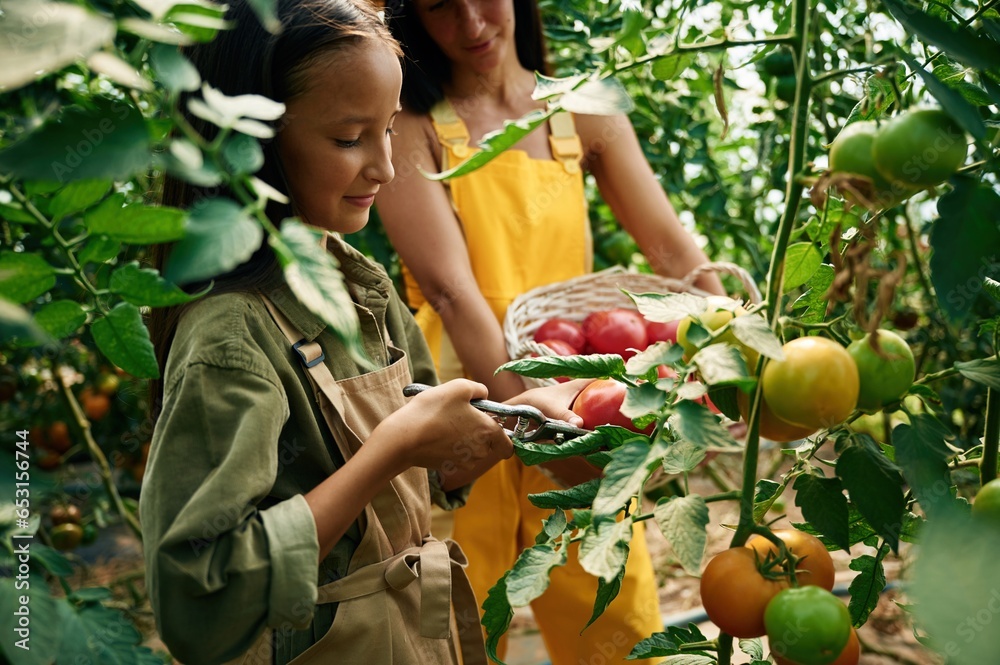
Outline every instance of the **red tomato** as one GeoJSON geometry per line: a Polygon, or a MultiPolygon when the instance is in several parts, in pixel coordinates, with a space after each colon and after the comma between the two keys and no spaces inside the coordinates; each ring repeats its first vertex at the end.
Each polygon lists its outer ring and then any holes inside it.
{"type": "Polygon", "coordinates": [[[667,365],[663,364],[657,366],[657,374],[658,378],[677,378],[678,375],[676,371],[675,371],[667,365]]]}
{"type": "Polygon", "coordinates": [[[568,343],[558,338],[542,340],[540,343],[555,352],[556,355],[563,356],[578,355],[578,350],[568,343]]]}
{"type": "Polygon", "coordinates": [[[663,323],[659,322],[646,322],[647,335],[649,344],[659,341],[677,343],[677,332],[680,320],[663,323]]]}
{"type": "Polygon", "coordinates": [[[587,316],[582,325],[583,332],[589,345],[596,353],[617,354],[627,359],[637,353],[628,349],[644,350],[648,345],[645,320],[637,311],[621,308],[612,310],[594,312],[587,316]]]}
{"type": "Polygon", "coordinates": [[[533,338],[535,342],[541,343],[547,340],[561,340],[574,349],[574,354],[559,354],[563,355],[574,355],[584,348],[586,340],[582,327],[579,323],[559,318],[553,318],[543,323],[536,331],[533,338]]]}
{"type": "MultiPolygon", "coordinates": [[[[615,425],[623,427],[635,432],[639,432],[631,420],[619,412],[627,391],[626,385],[611,379],[598,379],[591,383],[580,392],[573,403],[572,410],[584,420],[582,428],[593,429],[600,425],[615,425]]],[[[640,432],[646,434],[651,433],[653,429],[652,424],[640,432]]]]}

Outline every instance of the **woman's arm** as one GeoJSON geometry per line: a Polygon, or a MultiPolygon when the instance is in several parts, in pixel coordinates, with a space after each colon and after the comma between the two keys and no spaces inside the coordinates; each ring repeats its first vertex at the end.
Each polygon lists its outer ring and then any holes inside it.
{"type": "Polygon", "coordinates": [[[396,135],[393,139],[393,164],[396,174],[392,182],[382,187],[376,199],[379,213],[391,242],[408,268],[413,274],[427,300],[440,316],[457,354],[469,376],[488,387],[491,399],[500,400],[508,399],[523,391],[523,382],[508,371],[494,377],[495,368],[509,360],[501,328],[488,304],[480,293],[469,259],[464,237],[444,185],[424,178],[419,171],[437,172],[440,167],[434,155],[437,144],[428,118],[403,111],[395,121],[396,135]]]}
{"type": "MultiPolygon", "coordinates": [[[[709,260],[682,225],[674,209],[644,156],[633,127],[625,115],[597,116],[578,115],[574,117],[586,154],[586,166],[594,175],[601,193],[624,229],[632,235],[655,272],[664,276],[682,278],[695,268],[709,260]]],[[[704,274],[695,284],[701,288],[719,294],[725,294],[721,282],[715,274],[704,274]]]]}

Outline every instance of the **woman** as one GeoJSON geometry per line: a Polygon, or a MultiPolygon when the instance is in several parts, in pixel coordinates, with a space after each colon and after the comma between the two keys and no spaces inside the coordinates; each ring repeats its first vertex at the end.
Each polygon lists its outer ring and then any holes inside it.
{"type": "MultiPolygon", "coordinates": [[[[372,7],[349,0],[279,0],[276,9],[284,30],[277,36],[263,32],[248,0],[240,0],[228,14],[235,27],[190,53],[206,82],[227,95],[259,94],[286,105],[276,138],[265,145],[265,167],[256,175],[290,195],[290,204],[271,204],[266,213],[275,226],[293,214],[318,231],[317,240],[336,257],[360,321],[361,341],[375,369],[362,365],[293,292],[266,241],[248,262],[216,280],[211,294],[155,320],[152,327],[163,369],[162,398],[140,501],[148,587],[159,634],[175,656],[186,663],[365,663],[372,665],[487,662],[475,616],[476,602],[464,573],[462,551],[429,536],[431,497],[444,506],[462,505],[467,484],[498,460],[511,456],[512,446],[497,423],[468,403],[487,394],[485,387],[463,379],[433,388],[406,402],[401,388],[412,381],[437,382],[423,339],[383,268],[351,249],[339,236],[365,226],[376,191],[393,179],[389,135],[397,112],[401,77],[398,48],[372,7]]],[[[575,417],[567,408],[578,385],[560,394],[531,391],[520,398],[564,419],[575,417]]],[[[166,198],[173,205],[190,205],[210,194],[174,180],[166,198]]]]}
{"type": "MultiPolygon", "coordinates": [[[[377,203],[382,221],[405,266],[408,296],[442,376],[468,376],[487,385],[493,397],[505,398],[524,389],[517,375],[493,372],[508,359],[500,325],[508,305],[518,295],[534,287],[581,275],[591,270],[590,241],[582,171],[589,170],[618,219],[635,238],[656,271],[681,277],[707,259],[681,224],[643,156],[628,118],[556,114],[544,129],[531,134],[483,168],[446,185],[423,178],[418,171],[439,172],[465,160],[485,133],[498,129],[506,118],[517,118],[544,105],[532,99],[536,71],[546,72],[540,17],[534,0],[403,0],[387,7],[390,28],[407,54],[402,95],[404,110],[397,119],[393,148],[397,179],[378,194],[377,203]]],[[[601,619],[578,637],[591,615],[596,582],[574,562],[553,572],[551,587],[532,607],[555,665],[622,661],[637,639],[662,629],[651,568],[640,525],[636,533],[621,594],[601,619]]],[[[554,484],[538,471],[512,460],[499,464],[476,483],[467,506],[455,514],[454,535],[470,556],[469,574],[480,599],[533,539],[545,514],[529,504],[526,494],[553,489],[554,484]]],[[[717,277],[706,277],[698,286],[722,292],[717,277]]],[[[580,468],[565,480],[586,477],[580,468]]]]}

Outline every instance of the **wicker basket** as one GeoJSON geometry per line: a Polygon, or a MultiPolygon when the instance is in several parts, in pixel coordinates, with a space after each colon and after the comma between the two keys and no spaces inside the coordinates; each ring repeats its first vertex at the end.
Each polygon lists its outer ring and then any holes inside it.
{"type": "MultiPolygon", "coordinates": [[[[536,330],[546,321],[556,317],[581,322],[589,313],[621,307],[635,309],[635,304],[621,289],[636,293],[651,293],[685,292],[703,296],[711,295],[692,285],[705,272],[727,273],[740,278],[750,303],[760,303],[761,295],[750,274],[742,268],[732,263],[717,262],[701,265],[683,279],[677,279],[648,274],[628,272],[619,266],[536,288],[517,297],[508,308],[503,325],[504,336],[510,359],[518,359],[556,354],[550,348],[533,340],[536,330]]],[[[521,377],[528,387],[534,387],[553,384],[555,380],[521,377]]]]}

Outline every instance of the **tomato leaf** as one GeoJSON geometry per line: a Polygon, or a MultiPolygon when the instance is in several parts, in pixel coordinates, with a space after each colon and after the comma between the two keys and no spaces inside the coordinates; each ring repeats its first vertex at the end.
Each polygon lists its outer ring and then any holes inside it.
{"type": "MultiPolygon", "coordinates": [[[[747,391],[751,390],[756,384],[756,379],[749,375],[745,360],[738,348],[726,343],[717,343],[702,348],[692,357],[691,362],[697,366],[702,378],[709,386],[726,385],[731,385],[747,391]]],[[[695,329],[696,325],[692,325],[690,329],[695,329]]]]}
{"type": "Polygon", "coordinates": [[[173,248],[162,275],[169,281],[179,285],[205,280],[227,272],[249,259],[260,246],[263,236],[263,230],[235,201],[220,198],[202,199],[191,208],[183,237],[173,248]]]}
{"type": "Polygon", "coordinates": [[[675,556],[686,572],[692,575],[698,575],[705,550],[707,540],[706,529],[709,522],[709,511],[703,497],[696,495],[690,495],[683,497],[674,497],[659,500],[654,508],[654,518],[664,536],[670,544],[675,556]]]}
{"type": "Polygon", "coordinates": [[[668,421],[670,427],[677,432],[677,439],[669,444],[662,460],[663,470],[668,473],[683,473],[694,469],[704,458],[708,448],[728,450],[733,448],[734,443],[731,435],[721,424],[716,416],[706,406],[683,400],[675,406],[675,411],[668,421]]]}
{"type": "MultiPolygon", "coordinates": [[[[763,355],[775,360],[784,360],[784,354],[781,343],[762,316],[755,314],[734,317],[729,323],[731,329],[739,341],[763,355]]],[[[747,368],[752,372],[755,368],[747,368]]]]}
{"type": "Polygon", "coordinates": [[[966,28],[926,13],[917,7],[899,0],[883,0],[884,5],[892,15],[908,32],[941,49],[954,58],[972,67],[983,70],[995,68],[1000,60],[1000,45],[966,28]]]}
{"type": "Polygon", "coordinates": [[[680,653],[678,646],[675,642],[671,640],[668,633],[660,632],[653,634],[637,643],[629,655],[625,660],[633,660],[667,656],[680,653]]]}
{"type": "Polygon", "coordinates": [[[590,574],[610,582],[616,578],[627,560],[632,532],[632,521],[629,517],[619,522],[611,517],[598,518],[594,525],[585,534],[581,542],[578,555],[581,566],[590,574]]]}
{"type": "Polygon", "coordinates": [[[547,356],[509,361],[498,368],[497,372],[506,370],[532,378],[554,378],[558,377],[579,378],[617,378],[625,375],[625,364],[621,356],[614,354],[592,354],[573,356],[547,356]]]}
{"type": "Polygon", "coordinates": [[[661,443],[656,443],[651,446],[643,442],[633,442],[624,445],[611,452],[611,460],[604,469],[604,475],[593,503],[594,515],[615,515],[623,509],[628,501],[638,493],[642,484],[648,477],[651,469],[655,467],[664,452],[665,446],[661,443]]]}
{"type": "Polygon", "coordinates": [[[755,661],[762,661],[764,657],[763,646],[760,638],[754,638],[750,639],[740,639],[738,643],[740,650],[751,657],[755,661]]]}
{"type": "Polygon", "coordinates": [[[956,362],[954,366],[963,376],[975,382],[986,386],[992,388],[1000,390],[1000,361],[996,358],[991,358],[962,362],[956,362]]]}
{"type": "Polygon", "coordinates": [[[785,264],[784,287],[788,290],[806,283],[816,272],[822,264],[822,256],[812,243],[804,242],[789,245],[785,257],[785,264]]]}
{"type": "Polygon", "coordinates": [[[513,443],[516,453],[523,463],[530,466],[574,456],[587,454],[607,445],[607,435],[599,431],[591,433],[569,440],[560,445],[555,445],[550,442],[535,443],[522,441],[515,439],[513,443]]]}
{"type": "Polygon", "coordinates": [[[0,254],[0,297],[17,304],[26,303],[45,293],[56,284],[55,269],[36,253],[5,251],[0,254]]]}
{"type": "Polygon", "coordinates": [[[78,303],[68,300],[55,300],[41,307],[34,315],[35,320],[53,339],[61,339],[70,335],[86,322],[87,314],[78,303]]]}
{"type": "Polygon", "coordinates": [[[808,283],[809,289],[793,303],[793,310],[805,308],[805,312],[800,316],[800,320],[805,323],[818,323],[823,321],[829,303],[827,293],[834,280],[835,274],[833,266],[828,264],[823,264],[814,274],[808,283]]]}
{"type": "Polygon", "coordinates": [[[931,279],[942,309],[953,319],[961,319],[968,316],[981,293],[982,276],[995,269],[996,256],[1000,255],[1000,228],[995,221],[1000,218],[1000,196],[988,185],[980,184],[977,179],[966,177],[952,177],[954,189],[940,198],[937,207],[939,218],[933,222],[930,241],[934,249],[930,259],[931,279]]]}
{"type": "Polygon", "coordinates": [[[853,625],[862,625],[877,605],[879,597],[886,585],[886,579],[882,563],[883,559],[888,552],[888,546],[884,545],[878,550],[877,557],[869,555],[862,555],[851,561],[849,567],[860,573],[852,581],[849,588],[850,597],[849,608],[853,625]]]}
{"type": "Polygon", "coordinates": [[[139,203],[123,206],[125,199],[123,194],[115,194],[104,200],[101,204],[84,214],[84,222],[92,234],[100,234],[117,241],[134,244],[152,244],[179,240],[185,236],[185,210],[163,206],[149,206],[139,203]]]}
{"type": "Polygon", "coordinates": [[[607,115],[626,114],[634,110],[634,104],[622,84],[616,78],[606,78],[602,79],[591,80],[564,94],[559,100],[558,104],[561,109],[572,113],[592,115],[607,115]]]}
{"type": "Polygon", "coordinates": [[[540,596],[548,588],[550,581],[550,571],[557,566],[564,565],[567,559],[566,548],[557,550],[547,543],[530,547],[522,551],[506,578],[506,588],[507,600],[512,607],[524,607],[540,596]]]}
{"type": "Polygon", "coordinates": [[[903,477],[898,467],[887,459],[873,439],[866,434],[856,434],[851,436],[852,444],[840,452],[837,462],[836,472],[851,497],[851,501],[880,536],[884,538],[893,550],[898,552],[899,538],[906,503],[903,490],[903,477]]]}
{"type": "MultiPolygon", "coordinates": [[[[584,628],[584,630],[600,617],[620,592],[626,568],[624,564],[618,574],[613,580],[607,582],[602,578],[598,578],[598,586],[596,594],[594,608],[590,619],[584,628]]],[[[625,562],[627,565],[628,550],[626,550],[625,557],[625,562]]]]}
{"type": "Polygon", "coordinates": [[[61,598],[57,607],[59,617],[57,621],[63,631],[56,662],[95,662],[134,663],[138,665],[147,665],[162,661],[148,648],[139,646],[142,636],[130,621],[119,611],[95,602],[73,603],[61,598]],[[108,626],[114,626],[115,630],[109,630],[108,626]]]}
{"type": "MultiPolygon", "coordinates": [[[[56,661],[61,641],[65,640],[64,629],[59,619],[59,606],[67,601],[54,598],[50,593],[47,582],[43,576],[31,572],[19,581],[12,575],[0,578],[0,628],[7,637],[0,645],[0,655],[5,656],[5,662],[27,665],[47,665],[56,661]],[[15,647],[19,616],[16,612],[22,607],[27,607],[30,612],[30,649],[19,649],[15,647]],[[20,596],[28,596],[28,604],[20,605],[20,596]]],[[[89,662],[102,662],[96,659],[89,662]]],[[[114,627],[118,624],[107,624],[114,627]]]]}
{"type": "Polygon", "coordinates": [[[560,508],[566,510],[589,508],[593,502],[601,482],[601,478],[594,478],[578,485],[566,489],[552,490],[540,493],[529,494],[528,499],[534,506],[544,509],[560,508]]]}
{"type": "Polygon", "coordinates": [[[36,323],[25,309],[0,297],[0,343],[23,346],[33,346],[51,341],[51,337],[36,323]]]}
{"type": "Polygon", "coordinates": [[[737,388],[732,386],[717,386],[710,388],[708,394],[709,398],[724,415],[734,421],[741,420],[737,399],[737,388]]]}
{"type": "Polygon", "coordinates": [[[838,548],[848,551],[850,547],[847,500],[843,493],[843,488],[839,479],[821,477],[810,474],[798,476],[793,486],[796,492],[795,505],[801,507],[804,518],[837,545],[838,548]]]}
{"type": "Polygon", "coordinates": [[[892,437],[896,452],[896,462],[902,469],[903,475],[924,511],[930,518],[936,509],[954,501],[950,491],[952,483],[947,460],[951,454],[944,440],[951,434],[948,428],[931,414],[919,414],[911,417],[910,425],[901,424],[893,429],[892,437]]]}
{"type": "MultiPolygon", "coordinates": [[[[941,82],[935,74],[926,70],[908,53],[902,52],[901,56],[910,68],[920,76],[928,90],[941,105],[945,112],[967,132],[979,140],[985,139],[987,131],[977,108],[969,102],[957,91],[941,82]]],[[[968,140],[963,137],[963,141],[968,140]]]]}
{"type": "Polygon", "coordinates": [[[143,322],[139,308],[129,303],[122,302],[105,315],[92,323],[90,327],[91,334],[99,350],[114,364],[137,378],[159,378],[160,374],[149,332],[143,322]]]}
{"type": "Polygon", "coordinates": [[[639,312],[649,321],[665,323],[681,319],[689,315],[696,316],[704,312],[707,308],[707,302],[705,298],[686,293],[676,293],[658,294],[652,293],[638,294],[626,292],[636,305],[639,312]]]}
{"type": "Polygon", "coordinates": [[[666,403],[666,393],[658,388],[655,383],[648,382],[634,386],[628,386],[624,400],[620,410],[622,414],[631,419],[636,419],[659,411],[666,403]]]}
{"type": "Polygon", "coordinates": [[[770,509],[774,502],[778,490],[781,486],[780,483],[767,479],[759,479],[756,483],[755,490],[753,516],[755,524],[760,522],[770,509]]]}
{"type": "Polygon", "coordinates": [[[633,376],[641,376],[663,364],[671,365],[682,357],[683,350],[679,345],[661,341],[653,344],[628,359],[625,364],[626,373],[633,376]]]}
{"type": "Polygon", "coordinates": [[[126,301],[138,306],[161,307],[186,303],[194,300],[208,293],[211,287],[207,287],[199,293],[187,294],[174,284],[162,278],[157,270],[141,268],[136,260],[115,270],[111,275],[108,288],[113,293],[120,295],[126,301]]]}
{"type": "Polygon", "coordinates": [[[493,662],[503,665],[503,661],[497,656],[497,650],[501,638],[507,631],[514,613],[507,598],[506,583],[511,571],[507,571],[494,586],[489,589],[487,597],[482,605],[483,614],[481,622],[486,632],[485,647],[488,655],[493,662]]]}
{"type": "Polygon", "coordinates": [[[561,508],[557,508],[549,517],[544,520],[542,530],[536,537],[536,544],[549,543],[556,539],[565,532],[568,525],[566,514],[561,508]]]}
{"type": "Polygon", "coordinates": [[[53,198],[48,211],[54,222],[66,216],[86,209],[102,200],[111,187],[112,182],[105,180],[81,180],[71,182],[64,186],[53,198]]]}
{"type": "MultiPolygon", "coordinates": [[[[849,504],[848,509],[849,541],[851,546],[873,539],[877,541],[878,537],[874,529],[861,514],[855,505],[849,504]]],[[[923,519],[911,512],[906,512],[903,517],[902,527],[898,534],[901,541],[910,543],[915,542],[919,531],[923,523],[923,519]]],[[[840,548],[813,526],[807,523],[792,523],[795,528],[815,536],[819,538],[827,549],[832,551],[840,548]]]]}

